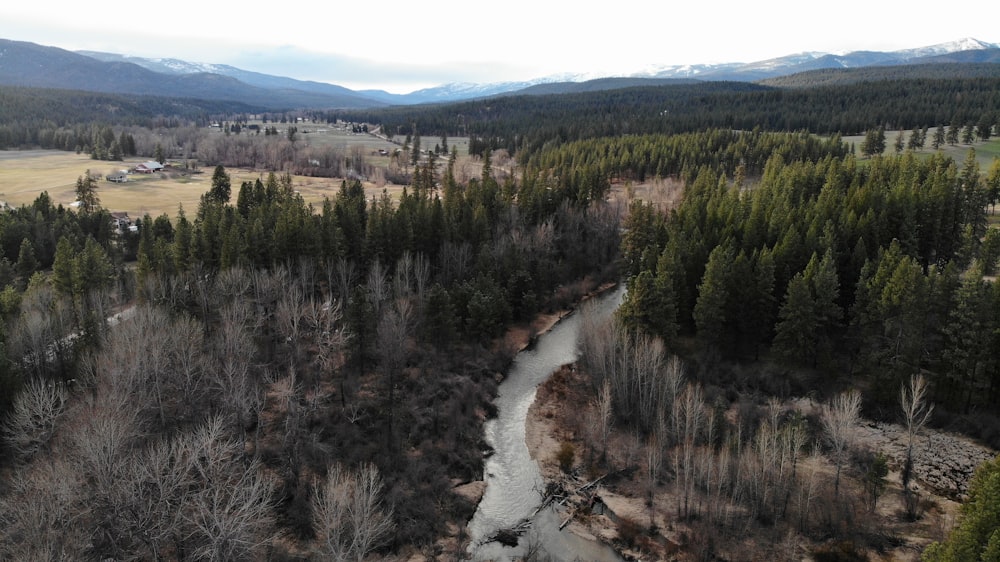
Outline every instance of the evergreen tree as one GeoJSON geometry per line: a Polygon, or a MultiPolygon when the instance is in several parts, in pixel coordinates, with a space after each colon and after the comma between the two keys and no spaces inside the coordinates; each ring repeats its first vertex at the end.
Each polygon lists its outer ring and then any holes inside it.
{"type": "Polygon", "coordinates": [[[218,165],[215,169],[211,181],[211,187],[208,193],[208,197],[211,201],[222,204],[228,203],[231,195],[231,178],[222,165],[218,165]]]}
{"type": "Polygon", "coordinates": [[[18,286],[22,291],[26,289],[32,276],[39,269],[39,263],[36,257],[34,246],[28,238],[23,238],[21,242],[17,260],[15,267],[18,279],[18,286]]]}
{"type": "Polygon", "coordinates": [[[834,261],[832,249],[828,249],[821,260],[815,253],[804,271],[812,293],[814,313],[817,321],[813,362],[815,366],[828,361],[833,351],[833,343],[840,326],[840,322],[843,316],[843,312],[838,303],[840,287],[834,261]]]}
{"type": "Polygon", "coordinates": [[[923,138],[920,128],[914,127],[909,136],[907,143],[907,149],[912,150],[917,150],[923,147],[923,138]]]}
{"type": "Polygon", "coordinates": [[[985,366],[992,354],[990,344],[992,333],[996,328],[991,319],[990,299],[991,295],[990,288],[979,276],[969,273],[956,294],[956,301],[944,330],[947,343],[942,354],[942,370],[946,373],[945,380],[939,386],[953,407],[967,413],[972,405],[974,394],[987,385],[982,379],[985,366]]]}
{"type": "Polygon", "coordinates": [[[932,142],[932,148],[937,151],[941,146],[945,144],[945,127],[942,125],[938,125],[935,131],[932,142]]]}
{"type": "Polygon", "coordinates": [[[73,245],[67,237],[63,235],[57,244],[53,267],[52,283],[55,290],[60,294],[66,296],[72,296],[73,292],[73,275],[74,263],[76,252],[73,245]]]}
{"type": "Polygon", "coordinates": [[[173,270],[180,273],[186,272],[190,270],[192,258],[192,245],[194,241],[193,232],[193,227],[186,217],[183,206],[178,208],[177,226],[174,232],[171,256],[173,264],[173,270]]]}
{"type": "Polygon", "coordinates": [[[985,179],[985,185],[987,201],[991,208],[991,213],[995,213],[995,205],[1000,199],[1000,158],[995,156],[985,179]]]}
{"type": "Polygon", "coordinates": [[[626,298],[616,313],[620,322],[631,331],[639,331],[659,336],[669,343],[677,333],[676,308],[673,296],[673,289],[667,273],[655,276],[650,270],[645,270],[628,282],[628,289],[626,298]]]}
{"type": "Polygon", "coordinates": [[[420,136],[415,127],[414,128],[412,140],[411,155],[411,165],[416,166],[419,161],[420,157],[420,136]]]}
{"type": "Polygon", "coordinates": [[[880,126],[874,129],[869,129],[866,133],[865,138],[862,143],[860,149],[863,156],[870,157],[882,154],[885,150],[885,133],[884,128],[880,126]]]}
{"type": "Polygon", "coordinates": [[[784,302],[778,312],[778,322],[775,327],[775,335],[773,350],[787,361],[796,364],[814,365],[816,361],[815,350],[818,324],[815,306],[808,280],[801,273],[795,275],[788,285],[784,302]]]}
{"type": "Polygon", "coordinates": [[[704,275],[698,287],[698,295],[693,314],[698,335],[709,348],[719,347],[722,343],[723,336],[726,328],[727,314],[726,306],[729,299],[730,275],[729,268],[734,258],[733,251],[730,245],[723,244],[716,247],[709,256],[704,275]]]}
{"type": "Polygon", "coordinates": [[[976,136],[979,140],[984,142],[989,140],[991,136],[991,131],[993,124],[993,117],[988,113],[983,113],[978,121],[976,125],[976,136]]]}
{"type": "Polygon", "coordinates": [[[92,238],[88,238],[80,255],[74,260],[73,275],[73,292],[78,298],[82,298],[94,291],[110,287],[113,280],[113,266],[104,249],[92,238]]]}
{"type": "Polygon", "coordinates": [[[960,129],[958,125],[952,124],[948,126],[948,127],[945,139],[947,144],[953,146],[958,144],[960,129]]]}
{"type": "Polygon", "coordinates": [[[456,337],[456,320],[455,311],[448,291],[436,282],[428,291],[424,307],[424,317],[422,327],[422,331],[424,339],[441,349],[447,349],[456,337]]]}
{"type": "Polygon", "coordinates": [[[753,276],[752,295],[740,320],[747,323],[744,333],[748,336],[753,346],[754,355],[755,359],[759,359],[760,346],[768,341],[773,333],[777,308],[774,295],[775,269],[773,256],[770,250],[764,248],[753,256],[753,276]]]}
{"type": "Polygon", "coordinates": [[[970,122],[965,125],[962,130],[961,136],[963,144],[971,145],[975,139],[975,130],[974,125],[970,122]]]}
{"type": "Polygon", "coordinates": [[[79,208],[82,213],[90,213],[96,211],[100,208],[100,201],[97,192],[97,182],[88,169],[83,176],[78,176],[75,190],[76,200],[80,203],[79,208]]]}
{"type": "Polygon", "coordinates": [[[959,522],[943,542],[931,544],[922,555],[922,562],[942,562],[993,561],[1000,560],[1000,456],[980,465],[977,469],[969,485],[968,499],[960,506],[959,522]]]}

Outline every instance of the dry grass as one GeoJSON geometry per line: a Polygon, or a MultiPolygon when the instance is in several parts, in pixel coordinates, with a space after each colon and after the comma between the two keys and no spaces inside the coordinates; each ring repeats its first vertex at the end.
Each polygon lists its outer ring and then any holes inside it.
{"type": "MultiPolygon", "coordinates": [[[[87,155],[60,151],[0,151],[0,199],[16,207],[29,204],[43,192],[47,192],[55,204],[70,205],[75,199],[75,181],[88,170],[96,174],[107,174],[121,169],[133,167],[146,159],[130,159],[124,162],[107,162],[91,160],[87,155]]],[[[113,211],[127,211],[131,217],[140,217],[147,213],[154,217],[164,213],[174,217],[181,205],[190,217],[197,209],[201,195],[210,189],[212,168],[204,168],[193,172],[181,169],[150,175],[132,174],[129,182],[121,184],[104,181],[99,182],[98,193],[103,207],[113,211]]],[[[293,189],[299,192],[307,203],[313,203],[318,209],[325,197],[334,198],[340,187],[342,179],[293,176],[293,189]]],[[[232,180],[234,201],[242,182],[255,180],[268,174],[259,171],[227,168],[232,180]]],[[[381,194],[382,190],[371,183],[365,185],[368,198],[381,194]]],[[[393,197],[403,190],[401,186],[391,186],[387,189],[393,197]]]]}

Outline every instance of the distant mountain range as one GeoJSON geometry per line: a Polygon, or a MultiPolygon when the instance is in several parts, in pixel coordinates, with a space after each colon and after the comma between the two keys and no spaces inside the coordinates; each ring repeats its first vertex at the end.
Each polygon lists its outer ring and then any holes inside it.
{"type": "Polygon", "coordinates": [[[571,75],[551,76],[532,81],[483,84],[453,83],[400,95],[377,90],[354,91],[337,85],[270,75],[244,70],[227,65],[196,63],[171,58],[155,59],[88,51],[74,52],[33,43],[0,39],[0,85],[9,85],[239,102],[268,110],[303,108],[326,109],[340,108],[351,109],[397,105],[449,102],[508,94],[537,95],[593,91],[632,86],[701,81],[774,81],[778,78],[805,72],[893,66],[962,63],[1000,63],[1000,46],[970,38],[943,44],[891,52],[859,51],[844,54],[802,53],[758,62],[654,67],[630,76],[595,78],[591,76],[571,75]]]}
{"type": "Polygon", "coordinates": [[[883,66],[910,65],[954,62],[975,63],[1000,63],[1000,45],[967,38],[958,41],[918,48],[889,52],[867,51],[855,51],[840,55],[820,52],[806,52],[757,62],[708,65],[668,66],[649,69],[640,75],[655,78],[695,78],[703,80],[755,81],[822,69],[841,69],[883,66]]]}

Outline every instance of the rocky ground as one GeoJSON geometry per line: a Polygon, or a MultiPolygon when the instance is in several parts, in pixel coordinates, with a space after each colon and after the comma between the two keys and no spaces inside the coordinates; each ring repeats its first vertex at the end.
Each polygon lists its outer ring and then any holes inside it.
{"type": "MultiPolygon", "coordinates": [[[[918,437],[914,452],[914,471],[917,482],[936,494],[955,500],[963,500],[967,492],[969,481],[978,465],[994,457],[997,453],[962,436],[931,430],[918,437]]],[[[861,439],[882,452],[901,465],[905,460],[906,438],[905,429],[897,424],[867,423],[858,428],[862,435],[861,439]]]]}

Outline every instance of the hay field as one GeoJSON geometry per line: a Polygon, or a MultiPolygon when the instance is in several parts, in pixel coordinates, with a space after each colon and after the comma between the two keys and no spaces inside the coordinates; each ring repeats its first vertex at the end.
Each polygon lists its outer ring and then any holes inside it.
{"type": "MultiPolygon", "coordinates": [[[[31,203],[41,192],[48,192],[54,203],[69,206],[75,199],[75,183],[88,169],[93,173],[102,175],[133,166],[147,159],[134,158],[121,162],[94,161],[86,155],[60,151],[35,150],[31,151],[0,151],[0,199],[15,207],[31,203]]],[[[151,175],[131,174],[128,182],[122,184],[99,180],[98,193],[102,206],[112,211],[126,211],[135,219],[147,214],[154,217],[164,213],[174,218],[181,204],[189,217],[196,212],[202,194],[209,190],[213,168],[202,168],[193,172],[181,169],[170,169],[166,172],[151,175]]],[[[341,186],[342,179],[293,176],[293,189],[299,192],[306,202],[315,204],[318,209],[325,197],[334,197],[341,186]]],[[[266,179],[266,172],[232,168],[226,168],[232,179],[232,197],[234,202],[241,183],[262,177],[266,179]]],[[[365,184],[369,197],[380,195],[383,190],[372,184],[365,184]]],[[[394,195],[401,190],[401,186],[389,186],[389,192],[394,195]]]]}

